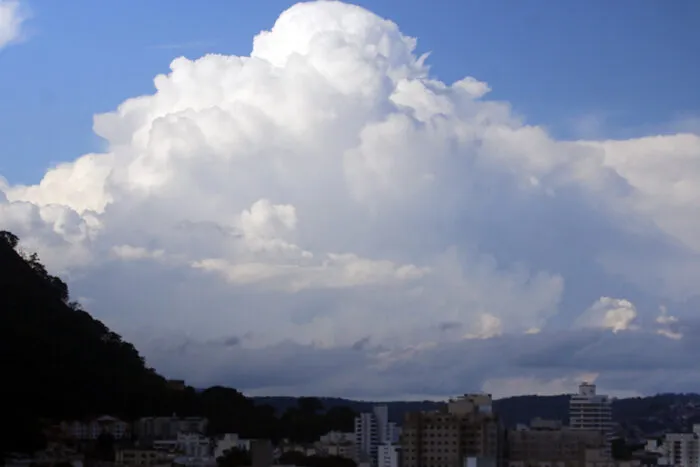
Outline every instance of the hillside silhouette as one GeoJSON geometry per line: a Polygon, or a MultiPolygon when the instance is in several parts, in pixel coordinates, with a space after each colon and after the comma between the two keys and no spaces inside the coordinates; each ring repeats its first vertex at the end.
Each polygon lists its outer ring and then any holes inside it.
{"type": "Polygon", "coordinates": [[[71,302],[67,286],[61,279],[48,273],[35,254],[21,254],[18,250],[18,237],[3,230],[0,234],[0,355],[4,356],[0,369],[7,383],[2,403],[2,413],[8,414],[12,426],[20,427],[10,439],[4,440],[9,446],[21,448],[26,444],[30,447],[37,443],[37,425],[40,418],[65,419],[77,419],[101,413],[117,413],[126,416],[135,415],[167,403],[165,379],[147,366],[134,347],[82,309],[78,303],[71,302]]]}
{"type": "Polygon", "coordinates": [[[0,352],[2,356],[0,369],[6,389],[0,403],[0,410],[11,429],[8,435],[0,438],[0,454],[11,451],[30,452],[44,446],[43,428],[60,420],[75,420],[107,414],[130,420],[145,416],[203,416],[209,418],[209,434],[233,432],[245,437],[278,439],[283,436],[300,441],[311,441],[332,429],[352,430],[355,413],[347,408],[339,407],[327,410],[313,398],[300,398],[295,405],[282,413],[265,404],[258,404],[232,388],[217,386],[200,391],[188,386],[183,390],[171,389],[165,378],[148,366],[135,348],[72,300],[66,283],[48,272],[36,254],[22,252],[19,248],[19,239],[10,232],[0,230],[0,352]]]}

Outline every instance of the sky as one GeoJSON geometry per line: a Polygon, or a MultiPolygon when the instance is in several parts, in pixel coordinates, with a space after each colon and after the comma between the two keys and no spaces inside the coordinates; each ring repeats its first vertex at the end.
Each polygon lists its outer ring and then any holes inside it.
{"type": "Polygon", "coordinates": [[[697,390],[700,380],[694,357],[700,349],[700,115],[700,4],[693,2],[575,0],[532,2],[470,0],[465,2],[376,0],[351,4],[329,1],[183,2],[93,1],[0,0],[0,227],[17,233],[25,250],[36,251],[52,272],[62,275],[85,309],[136,345],[152,367],[199,387],[225,383],[252,395],[326,395],[379,400],[445,397],[483,390],[495,395],[572,393],[580,380],[595,381],[604,392],[618,396],[697,390]]]}

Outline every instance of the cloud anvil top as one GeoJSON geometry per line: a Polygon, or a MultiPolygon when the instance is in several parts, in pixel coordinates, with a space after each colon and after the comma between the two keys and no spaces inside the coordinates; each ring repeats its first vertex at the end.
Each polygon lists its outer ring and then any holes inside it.
{"type": "Polygon", "coordinates": [[[527,392],[564,393],[580,379],[596,380],[607,394],[687,389],[699,381],[687,379],[688,349],[700,350],[691,306],[700,302],[700,136],[688,133],[614,140],[563,141],[514,114],[507,102],[489,99],[490,85],[471,76],[446,84],[431,74],[426,56],[416,54],[416,39],[403,35],[396,24],[358,6],[331,1],[298,3],[281,14],[271,29],[255,36],[250,56],[205,55],[197,59],[175,58],[168,73],[156,76],[154,93],[125,100],[117,109],[94,117],[94,132],[108,143],[104,152],[82,155],[49,169],[37,185],[21,185],[0,177],[0,226],[17,234],[55,272],[64,273],[91,312],[136,343],[152,364],[165,374],[183,375],[195,387],[224,382],[251,393],[322,394],[359,397],[441,396],[483,389],[497,396],[527,392]]]}

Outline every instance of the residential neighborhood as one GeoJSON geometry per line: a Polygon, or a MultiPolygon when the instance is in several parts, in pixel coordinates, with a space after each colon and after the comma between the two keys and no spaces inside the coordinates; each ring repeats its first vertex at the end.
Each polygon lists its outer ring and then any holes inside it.
{"type": "Polygon", "coordinates": [[[647,441],[622,459],[612,448],[619,440],[611,411],[612,398],[597,393],[595,385],[583,382],[570,398],[568,422],[535,418],[528,424],[505,427],[493,406],[493,400],[490,394],[468,394],[448,400],[437,410],[408,412],[401,425],[389,420],[387,405],[376,404],[370,412],[356,414],[353,431],[329,431],[310,444],[288,440],[246,439],[235,433],[211,433],[208,419],[194,416],[144,417],[129,422],[106,414],[86,420],[65,420],[51,427],[49,448],[31,458],[7,458],[6,466],[52,466],[173,467],[268,467],[283,465],[306,467],[343,465],[361,467],[644,467],[649,466],[700,467],[700,423],[690,433],[669,433],[647,441]]]}

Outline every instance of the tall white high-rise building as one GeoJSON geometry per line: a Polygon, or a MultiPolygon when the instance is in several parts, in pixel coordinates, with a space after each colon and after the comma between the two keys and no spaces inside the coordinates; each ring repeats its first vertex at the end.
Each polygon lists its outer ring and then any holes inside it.
{"type": "Polygon", "coordinates": [[[398,430],[394,423],[388,421],[388,407],[385,405],[378,405],[373,407],[373,411],[368,413],[363,413],[355,418],[355,443],[357,451],[356,462],[370,462],[372,466],[378,466],[378,460],[377,454],[379,445],[391,444],[398,439],[398,430]]]}
{"type": "Polygon", "coordinates": [[[571,395],[569,413],[570,424],[571,428],[585,430],[592,430],[608,432],[612,427],[612,399],[605,395],[600,395],[596,393],[596,385],[584,382],[579,385],[579,390],[578,394],[571,395]]]}
{"type": "Polygon", "coordinates": [[[607,448],[607,453],[610,453],[613,424],[612,419],[612,399],[606,395],[600,395],[596,393],[596,385],[590,383],[584,382],[579,385],[579,393],[571,395],[569,411],[569,423],[572,429],[582,430],[599,431],[604,433],[608,439],[607,448]]]}

